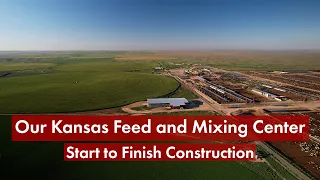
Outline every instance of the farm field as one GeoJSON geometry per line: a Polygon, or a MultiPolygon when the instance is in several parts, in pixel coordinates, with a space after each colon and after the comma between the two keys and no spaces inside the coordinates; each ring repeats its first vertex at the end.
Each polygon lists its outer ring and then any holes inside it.
{"type": "Polygon", "coordinates": [[[319,70],[319,65],[320,51],[233,51],[229,50],[213,51],[197,51],[151,51],[147,52],[141,51],[82,51],[44,52],[0,53],[0,62],[21,62],[25,61],[32,62],[81,62],[103,61],[106,59],[124,61],[137,61],[142,60],[148,63],[154,60],[157,64],[160,63],[167,68],[174,68],[188,66],[192,63],[196,63],[204,65],[209,65],[218,68],[229,70],[241,71],[254,70],[268,71],[281,70],[319,70]]]}
{"type": "Polygon", "coordinates": [[[43,68],[48,68],[53,66],[56,64],[50,63],[22,63],[24,62],[16,63],[12,63],[6,62],[8,63],[2,62],[0,62],[0,71],[10,71],[25,70],[29,70],[43,68]]]}
{"type": "Polygon", "coordinates": [[[140,54],[142,55],[136,54],[130,54],[126,55],[123,55],[115,57],[116,60],[169,60],[178,59],[173,57],[172,57],[159,54],[140,54]]]}
{"type": "Polygon", "coordinates": [[[176,60],[166,61],[161,61],[168,67],[178,66],[174,64],[178,64],[181,66],[186,66],[191,63],[196,63],[204,65],[209,65],[213,67],[220,68],[227,70],[240,71],[254,70],[259,71],[268,71],[283,70],[281,71],[289,70],[287,71],[296,70],[319,70],[320,66],[319,60],[320,56],[320,51],[233,51],[229,50],[213,51],[202,51],[158,51],[158,53],[177,58],[176,60]],[[173,65],[170,62],[174,63],[173,65]]]}
{"type": "MultiPolygon", "coordinates": [[[[271,166],[284,178],[288,180],[297,180],[298,178],[289,171],[286,169],[281,165],[273,158],[271,156],[267,156],[265,159],[270,165],[271,166]]],[[[260,146],[258,144],[257,149],[257,151],[263,152],[264,154],[268,154],[268,152],[260,146]]]]}
{"type": "Polygon", "coordinates": [[[178,90],[179,84],[172,78],[161,75],[161,71],[156,72],[153,68],[161,66],[167,68],[174,68],[188,66],[196,63],[215,67],[240,71],[252,69],[255,70],[282,70],[293,69],[292,64],[297,68],[294,69],[315,69],[319,67],[318,57],[320,57],[320,52],[294,52],[234,51],[190,51],[185,52],[175,51],[142,52],[136,51],[129,52],[121,51],[71,52],[45,52],[4,53],[0,54],[0,113],[48,113],[75,112],[91,110],[97,110],[122,106],[137,101],[145,100],[146,98],[159,97],[184,97],[190,99],[196,98],[196,96],[182,85],[178,90]]]}
{"type": "Polygon", "coordinates": [[[0,68],[2,72],[10,72],[10,76],[0,77],[0,113],[6,114],[15,113],[46,113],[73,112],[102,109],[121,106],[127,104],[137,101],[145,100],[147,98],[162,96],[171,93],[179,87],[179,83],[172,78],[160,75],[152,74],[153,68],[159,64],[151,62],[123,61],[120,62],[107,60],[103,61],[78,62],[68,63],[68,60],[63,61],[59,58],[57,63],[52,59],[50,63],[46,62],[28,63],[15,62],[3,63],[8,65],[0,68]]]}
{"type": "MultiPolygon", "coordinates": [[[[27,113],[64,113],[71,112],[86,113],[90,111],[108,111],[112,114],[123,113],[118,108],[124,105],[156,97],[184,97],[188,99],[198,98],[184,86],[180,86],[176,80],[168,76],[164,76],[165,71],[154,69],[160,66],[168,69],[189,66],[193,64],[209,65],[229,70],[233,69],[239,71],[251,69],[256,70],[285,70],[292,64],[296,64],[297,59],[285,59],[283,64],[273,61],[261,61],[261,56],[270,56],[266,54],[256,54],[255,59],[247,54],[238,53],[226,55],[222,58],[218,55],[195,54],[194,56],[175,54],[138,52],[134,53],[118,52],[69,52],[52,54],[30,54],[11,57],[10,61],[4,56],[0,56],[0,88],[0,114],[27,113]],[[203,55],[208,57],[203,59],[203,55]]],[[[34,178],[34,173],[39,173],[39,179],[128,179],[134,177],[141,179],[189,179],[210,179],[214,177],[218,179],[281,179],[267,163],[239,162],[113,162],[63,162],[62,143],[16,143],[10,142],[10,133],[0,138],[5,144],[0,148],[1,166],[8,168],[8,162],[15,164],[16,177],[6,179],[34,178]]],[[[188,115],[192,116],[203,115],[217,115],[212,111],[187,111],[183,112],[156,113],[151,115],[188,115]]],[[[312,68],[306,65],[298,65],[303,69],[318,68],[315,61],[312,68]]],[[[1,129],[11,125],[7,121],[0,121],[1,129]]],[[[251,97],[251,93],[242,91],[240,93],[251,97]]],[[[276,54],[273,58],[290,57],[276,54]]],[[[300,57],[310,57],[309,62],[313,61],[310,55],[303,55],[300,57]]],[[[280,172],[285,170],[274,164],[280,172]]],[[[10,169],[6,169],[9,174],[14,174],[10,169]]],[[[231,82],[229,86],[235,86],[231,82]]]]}
{"type": "Polygon", "coordinates": [[[50,142],[11,142],[11,123],[10,116],[0,116],[0,130],[3,134],[0,138],[2,145],[0,147],[1,159],[0,163],[2,171],[0,175],[0,179],[53,179],[75,179],[79,180],[96,179],[160,179],[210,179],[214,176],[214,179],[238,179],[242,180],[253,179],[259,180],[272,179],[281,179],[264,163],[240,162],[63,162],[63,144],[50,142]]]}
{"type": "Polygon", "coordinates": [[[320,0],[266,0],[262,1],[220,0],[191,1],[121,0],[0,0],[0,116],[0,180],[202,180],[320,180],[320,0]]]}
{"type": "Polygon", "coordinates": [[[198,97],[184,86],[182,85],[175,93],[167,97],[174,98],[176,98],[183,97],[189,100],[197,98],[198,97]]]}

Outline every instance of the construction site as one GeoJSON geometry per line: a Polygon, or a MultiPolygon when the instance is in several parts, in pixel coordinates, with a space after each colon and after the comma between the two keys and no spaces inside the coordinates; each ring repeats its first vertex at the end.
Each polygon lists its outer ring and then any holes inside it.
{"type": "Polygon", "coordinates": [[[259,71],[235,72],[231,72],[210,67],[197,65],[185,70],[183,74],[180,73],[180,78],[190,85],[191,85],[210,97],[218,103],[220,104],[233,103],[250,103],[294,101],[317,101],[320,97],[320,73],[316,72],[295,73],[281,72],[263,72],[259,71]]]}
{"type": "Polygon", "coordinates": [[[272,71],[249,71],[233,72],[215,68],[208,66],[194,65],[187,69],[178,69],[170,70],[171,74],[207,101],[215,109],[222,114],[231,115],[267,115],[271,116],[278,115],[287,115],[291,116],[300,115],[305,115],[310,117],[310,140],[307,142],[273,142],[268,144],[277,150],[285,157],[294,163],[304,171],[307,172],[320,179],[320,85],[320,73],[315,71],[298,71],[294,72],[272,71]]]}

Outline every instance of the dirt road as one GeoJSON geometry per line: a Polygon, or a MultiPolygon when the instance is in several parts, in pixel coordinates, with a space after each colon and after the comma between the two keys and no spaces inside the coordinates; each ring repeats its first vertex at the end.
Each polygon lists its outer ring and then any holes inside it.
{"type": "Polygon", "coordinates": [[[274,150],[272,149],[264,143],[262,142],[255,142],[256,144],[260,146],[267,151],[269,151],[267,152],[273,155],[270,157],[274,158],[281,163],[282,167],[283,166],[297,176],[299,179],[304,180],[311,180],[311,179],[298,169],[281,156],[274,150]]]}
{"type": "MultiPolygon", "coordinates": [[[[256,144],[260,146],[268,152],[268,153],[273,154],[272,158],[275,158],[283,167],[289,171],[294,173],[299,179],[304,180],[310,180],[310,178],[298,169],[285,159],[279,155],[276,151],[267,146],[264,142],[256,142],[256,144]]],[[[229,115],[233,112],[244,108],[232,108],[232,105],[223,106],[219,104],[214,104],[210,103],[207,99],[202,97],[201,94],[198,93],[191,88],[186,85],[188,88],[198,95],[201,99],[209,104],[212,108],[214,110],[220,114],[223,115],[229,115]]],[[[298,107],[300,108],[305,105],[309,108],[314,108],[318,107],[319,103],[320,102],[316,102],[310,106],[310,104],[306,103],[294,103],[293,101],[292,105],[297,108],[298,107]]],[[[275,106],[273,106],[278,104],[273,102],[269,104],[264,104],[264,106],[256,107],[255,106],[255,110],[260,111],[264,108],[275,108],[275,106]]],[[[180,83],[185,83],[179,78],[175,77],[180,83]]],[[[251,105],[244,105],[244,107],[249,106],[253,106],[251,105]]],[[[253,108],[252,107],[248,108],[248,110],[253,108]]],[[[243,104],[240,105],[243,106],[243,104]]],[[[289,107],[292,108],[292,106],[289,107]]]]}

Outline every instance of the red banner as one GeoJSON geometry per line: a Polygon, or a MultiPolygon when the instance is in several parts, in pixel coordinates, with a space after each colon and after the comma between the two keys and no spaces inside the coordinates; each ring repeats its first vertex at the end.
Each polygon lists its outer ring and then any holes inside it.
{"type": "Polygon", "coordinates": [[[225,141],[238,140],[245,141],[250,140],[273,141],[307,141],[309,138],[309,118],[306,116],[81,116],[67,115],[63,116],[59,115],[51,116],[22,116],[12,116],[12,140],[15,141],[173,141],[206,140],[227,140],[225,141]]]}
{"type": "Polygon", "coordinates": [[[223,160],[227,161],[242,160],[240,161],[256,160],[256,144],[182,144],[64,144],[64,160],[67,161],[202,161],[223,160]]]}

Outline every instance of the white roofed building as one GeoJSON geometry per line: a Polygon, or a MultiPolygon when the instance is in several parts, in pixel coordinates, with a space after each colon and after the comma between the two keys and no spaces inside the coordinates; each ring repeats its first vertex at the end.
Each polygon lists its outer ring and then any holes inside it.
{"type": "Polygon", "coordinates": [[[187,104],[189,103],[187,99],[183,98],[156,98],[154,99],[147,99],[148,107],[170,107],[174,109],[184,108],[186,105],[187,104]]]}

